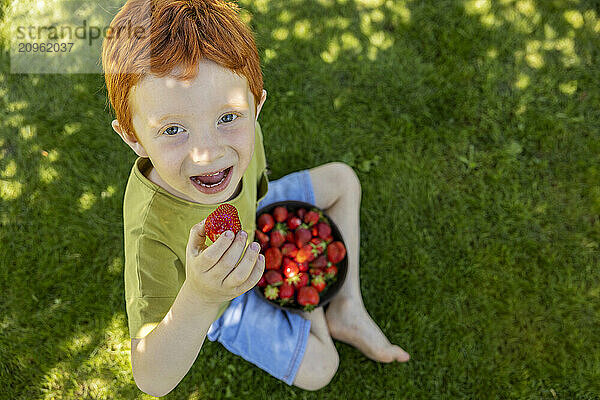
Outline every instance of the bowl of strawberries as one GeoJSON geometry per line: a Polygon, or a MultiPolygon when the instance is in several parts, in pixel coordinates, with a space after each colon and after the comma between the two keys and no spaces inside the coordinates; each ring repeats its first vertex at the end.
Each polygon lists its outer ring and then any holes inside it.
{"type": "Polygon", "coordinates": [[[334,222],[319,208],[308,203],[297,201],[283,201],[268,205],[257,211],[257,228],[255,232],[255,239],[261,246],[261,253],[265,258],[265,271],[254,290],[264,299],[283,309],[310,311],[317,307],[326,305],[335,295],[343,285],[347,271],[346,247],[340,232],[334,222]]]}

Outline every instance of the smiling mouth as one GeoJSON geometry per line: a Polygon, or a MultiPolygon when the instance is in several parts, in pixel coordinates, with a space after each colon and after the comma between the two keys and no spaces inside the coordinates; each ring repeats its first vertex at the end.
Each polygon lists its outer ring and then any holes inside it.
{"type": "Polygon", "coordinates": [[[190,177],[190,179],[196,188],[202,192],[207,193],[215,193],[225,189],[230,180],[233,166],[227,168],[210,174],[194,176],[190,177]]]}

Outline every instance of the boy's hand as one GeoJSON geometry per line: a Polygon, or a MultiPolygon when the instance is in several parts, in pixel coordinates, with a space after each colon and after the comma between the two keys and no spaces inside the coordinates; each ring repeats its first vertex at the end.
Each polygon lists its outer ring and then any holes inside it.
{"type": "Polygon", "coordinates": [[[227,231],[223,234],[210,246],[206,246],[205,219],[192,227],[186,250],[186,279],[202,300],[208,303],[220,303],[231,300],[249,290],[257,284],[263,273],[265,265],[264,256],[259,257],[260,245],[254,241],[249,247],[240,261],[246,242],[247,236],[246,232],[240,231],[235,238],[233,232],[227,231]],[[239,264],[235,266],[239,259],[239,264]]]}

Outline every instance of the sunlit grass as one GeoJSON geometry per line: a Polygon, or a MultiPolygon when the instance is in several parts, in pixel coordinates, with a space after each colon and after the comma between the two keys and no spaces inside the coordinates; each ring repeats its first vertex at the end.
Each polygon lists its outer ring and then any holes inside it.
{"type": "MultiPolygon", "coordinates": [[[[330,0],[306,1],[242,0],[243,17],[256,33],[268,98],[260,117],[272,179],[334,160],[353,166],[361,181],[361,287],[366,308],[388,337],[409,351],[414,359],[406,365],[376,365],[349,346],[336,341],[341,367],[330,385],[315,394],[288,386],[208,340],[191,370],[167,399],[279,399],[582,398],[600,398],[600,368],[596,337],[600,326],[595,316],[600,312],[600,176],[598,58],[600,23],[597,10],[586,2],[525,0],[464,0],[433,2],[394,0],[330,0]]],[[[129,340],[124,302],[122,200],[135,155],[113,131],[102,79],[99,75],[12,75],[7,51],[0,59],[0,369],[1,394],[11,399],[151,399],[136,388],[131,372],[129,340]]],[[[8,36],[1,37],[8,52],[8,36]]]]}
{"type": "Polygon", "coordinates": [[[22,192],[22,187],[23,187],[22,183],[12,179],[12,181],[0,179],[0,198],[5,201],[14,200],[20,197],[22,192]]]}

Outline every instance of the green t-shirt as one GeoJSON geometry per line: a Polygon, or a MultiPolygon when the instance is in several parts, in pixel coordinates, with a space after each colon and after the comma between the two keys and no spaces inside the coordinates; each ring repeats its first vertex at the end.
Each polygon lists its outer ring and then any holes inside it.
{"type": "MultiPolygon", "coordinates": [[[[219,205],[205,205],[192,202],[176,197],[149,180],[144,174],[151,165],[150,159],[138,157],[132,168],[125,191],[123,208],[124,226],[125,268],[124,272],[126,307],[131,338],[143,338],[160,323],[171,307],[185,279],[186,248],[191,227],[208,216],[219,205]]],[[[266,162],[261,129],[257,122],[256,127],[254,152],[250,163],[242,178],[242,188],[238,196],[228,202],[236,207],[239,213],[242,227],[249,235],[249,243],[254,239],[255,223],[255,215],[258,202],[266,195],[268,184],[266,173],[266,162]]],[[[222,315],[230,302],[226,302],[221,306],[218,316],[222,315]]]]}

